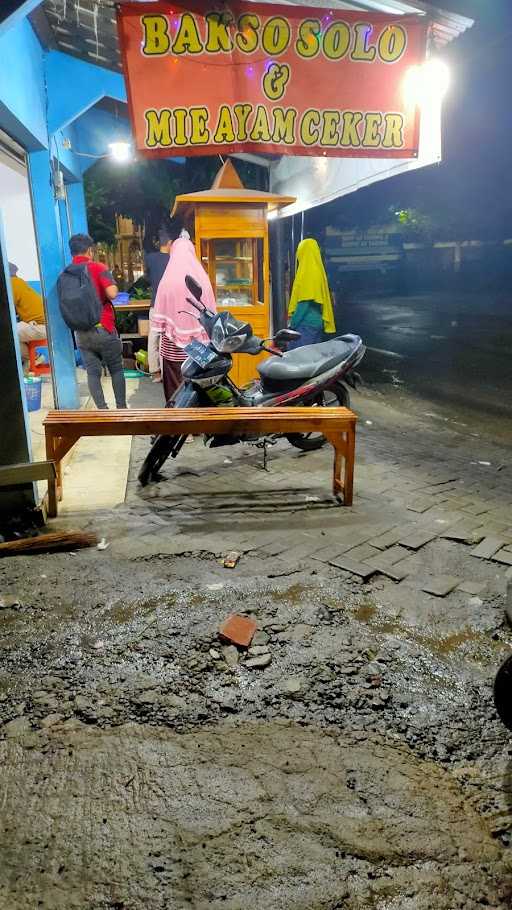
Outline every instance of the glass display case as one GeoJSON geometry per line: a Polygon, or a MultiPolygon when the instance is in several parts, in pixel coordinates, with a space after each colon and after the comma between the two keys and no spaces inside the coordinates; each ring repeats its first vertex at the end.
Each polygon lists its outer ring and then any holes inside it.
{"type": "MultiPolygon", "coordinates": [[[[218,310],[228,309],[235,317],[251,324],[255,335],[265,339],[271,335],[268,230],[268,211],[294,202],[293,197],[284,197],[263,191],[245,189],[232,163],[229,159],[224,163],[210,189],[177,196],[173,213],[181,214],[195,242],[197,255],[209,276],[216,298],[218,310]]],[[[241,387],[257,376],[257,363],[265,354],[256,357],[245,354],[234,354],[231,378],[241,387]]]]}
{"type": "Polygon", "coordinates": [[[263,278],[263,240],[259,238],[236,239],[232,238],[215,238],[201,241],[201,262],[209,274],[219,307],[228,308],[263,306],[264,297],[263,278]]]}

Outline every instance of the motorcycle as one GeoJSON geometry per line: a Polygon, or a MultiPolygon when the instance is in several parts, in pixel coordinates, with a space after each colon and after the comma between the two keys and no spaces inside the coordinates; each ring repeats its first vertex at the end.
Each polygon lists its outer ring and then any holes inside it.
{"type": "MultiPolygon", "coordinates": [[[[201,302],[202,288],[191,276],[186,276],[185,284],[192,297],[186,297],[187,303],[195,309],[197,318],[209,338],[208,344],[195,340],[185,347],[187,357],[182,366],[183,383],[166,406],[180,408],[213,407],[350,406],[349,386],[355,388],[359,376],[354,370],[364,356],[366,348],[359,336],[348,334],[323,343],[308,345],[284,352],[281,348],[300,337],[300,333],[283,328],[270,339],[261,339],[254,335],[249,323],[240,321],[227,311],[213,313],[201,302]],[[229,377],[233,353],[244,353],[256,356],[264,351],[272,355],[257,366],[261,378],[240,390],[229,377]]],[[[186,436],[160,436],[156,437],[138,475],[141,486],[158,479],[160,470],[169,456],[176,458],[186,440],[186,436]]],[[[321,434],[286,434],[289,443],[306,453],[320,448],[327,442],[321,434]]],[[[211,448],[246,441],[258,443],[258,437],[217,436],[206,436],[205,441],[211,448]]],[[[275,442],[279,437],[275,436],[263,442],[275,442]]]]}
{"type": "Polygon", "coordinates": [[[498,670],[494,683],[494,702],[499,717],[503,724],[510,730],[512,729],[512,654],[504,662],[498,670]]]}

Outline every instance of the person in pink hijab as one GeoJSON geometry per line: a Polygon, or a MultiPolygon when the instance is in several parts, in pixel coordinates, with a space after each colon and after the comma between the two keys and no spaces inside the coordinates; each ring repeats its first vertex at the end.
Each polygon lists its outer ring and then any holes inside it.
{"type": "Polygon", "coordinates": [[[202,301],[211,311],[216,312],[216,302],[210,279],[197,257],[193,243],[184,236],[173,241],[167,266],[159,285],[151,317],[151,325],[156,331],[161,333],[160,352],[162,360],[164,393],[167,403],[182,382],[181,366],[187,355],[183,348],[195,339],[208,343],[209,338],[193,313],[193,307],[185,301],[187,296],[191,296],[185,284],[185,279],[188,274],[202,287],[202,301]]]}

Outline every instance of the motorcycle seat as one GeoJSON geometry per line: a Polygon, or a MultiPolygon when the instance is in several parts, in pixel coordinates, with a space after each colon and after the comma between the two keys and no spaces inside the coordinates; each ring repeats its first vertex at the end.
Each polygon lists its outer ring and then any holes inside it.
{"type": "Polygon", "coordinates": [[[325,342],[300,347],[287,352],[281,357],[270,357],[258,364],[257,368],[262,379],[281,381],[312,378],[332,368],[346,360],[354,351],[360,343],[360,337],[353,335],[347,335],[325,342]]]}

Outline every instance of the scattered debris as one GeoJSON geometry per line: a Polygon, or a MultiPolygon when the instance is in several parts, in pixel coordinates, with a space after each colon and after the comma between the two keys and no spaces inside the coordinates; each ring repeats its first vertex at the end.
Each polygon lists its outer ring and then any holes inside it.
{"type": "Polygon", "coordinates": [[[221,626],[219,630],[219,638],[223,641],[236,645],[242,648],[248,648],[251,643],[257,627],[255,621],[248,617],[237,614],[232,614],[221,626]]]}
{"type": "Polygon", "coordinates": [[[299,676],[292,676],[285,680],[283,684],[283,691],[287,694],[293,697],[298,695],[302,693],[307,687],[306,683],[303,677],[299,676]]]}
{"type": "Polygon", "coordinates": [[[269,653],[257,656],[251,657],[245,661],[244,666],[249,669],[263,669],[268,666],[271,662],[272,658],[269,653]]]}
{"type": "Polygon", "coordinates": [[[7,738],[16,737],[25,734],[31,730],[31,723],[28,717],[23,716],[14,719],[5,724],[2,728],[2,732],[7,738]]]}
{"type": "Polygon", "coordinates": [[[241,553],[237,551],[231,551],[225,556],[223,564],[225,568],[234,568],[239,561],[241,557],[241,553]]]}
{"type": "Polygon", "coordinates": [[[239,654],[237,649],[234,645],[230,645],[222,648],[222,655],[227,666],[232,669],[238,665],[239,661],[239,654]]]}
{"type": "Polygon", "coordinates": [[[220,660],[222,655],[221,656],[220,652],[213,648],[212,647],[209,651],[209,653],[210,657],[214,660],[220,660]]]}
{"type": "Polygon", "coordinates": [[[21,605],[20,601],[18,597],[14,595],[2,595],[0,598],[0,609],[15,609],[20,607],[21,605]]]}
{"type": "Polygon", "coordinates": [[[307,495],[305,497],[305,502],[320,502],[320,497],[317,496],[307,495]]]}
{"type": "Polygon", "coordinates": [[[108,543],[104,537],[103,537],[97,545],[97,550],[101,551],[105,550],[110,546],[109,541],[108,543]]]}
{"type": "Polygon", "coordinates": [[[88,547],[97,545],[98,541],[96,534],[77,531],[62,531],[41,534],[37,536],[24,538],[7,542],[0,544],[0,556],[6,556],[24,553],[28,554],[88,547]]]}
{"type": "Polygon", "coordinates": [[[223,583],[216,583],[208,585],[207,584],[206,589],[209,591],[218,591],[223,589],[224,587],[223,583]]]}
{"type": "Polygon", "coordinates": [[[248,652],[250,656],[260,656],[269,653],[269,649],[268,645],[254,645],[250,647],[248,652]]]}

